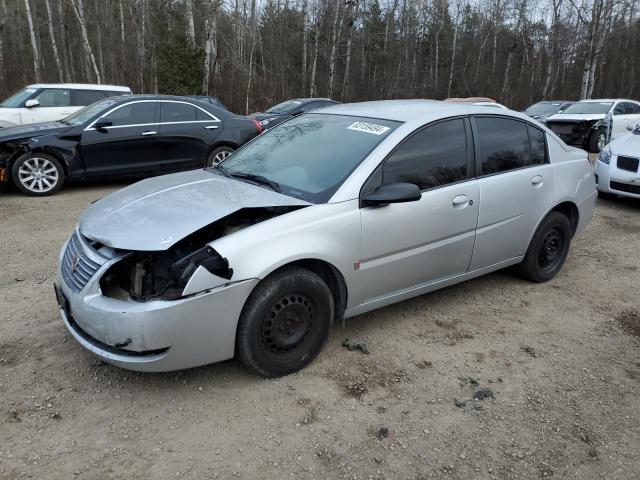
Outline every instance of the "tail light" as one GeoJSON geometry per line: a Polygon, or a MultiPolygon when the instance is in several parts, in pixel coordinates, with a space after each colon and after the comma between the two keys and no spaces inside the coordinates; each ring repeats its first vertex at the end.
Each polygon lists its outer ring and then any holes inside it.
{"type": "Polygon", "coordinates": [[[256,119],[251,119],[251,120],[257,128],[258,134],[260,134],[263,132],[263,128],[259,121],[255,120],[256,119]]]}

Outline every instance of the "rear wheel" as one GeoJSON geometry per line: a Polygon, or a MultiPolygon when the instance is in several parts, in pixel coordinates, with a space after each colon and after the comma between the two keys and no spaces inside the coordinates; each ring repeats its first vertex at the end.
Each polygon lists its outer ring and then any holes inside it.
{"type": "Polygon", "coordinates": [[[29,153],[23,155],[16,160],[12,167],[12,179],[17,188],[22,192],[31,196],[45,196],[54,194],[61,188],[64,182],[64,170],[59,161],[50,155],[39,153],[29,153]]]}
{"type": "Polygon", "coordinates": [[[234,149],[228,146],[222,146],[216,148],[210,152],[208,156],[206,166],[208,167],[212,167],[216,166],[233,153],[234,149]]]}
{"type": "Polygon", "coordinates": [[[548,281],[554,277],[562,267],[567,257],[572,233],[570,221],[566,216],[558,212],[550,212],[540,224],[534,235],[524,258],[519,267],[520,274],[528,280],[539,283],[548,281]]]}
{"type": "Polygon", "coordinates": [[[591,153],[599,153],[603,149],[606,144],[606,135],[604,130],[598,129],[591,134],[589,138],[588,144],[588,148],[591,153]]]}
{"type": "Polygon", "coordinates": [[[261,375],[268,377],[279,377],[299,370],[307,365],[318,355],[327,339],[334,314],[334,302],[333,297],[326,283],[315,273],[299,267],[290,267],[274,273],[261,282],[252,293],[244,307],[238,324],[236,350],[239,360],[248,368],[261,375]]]}

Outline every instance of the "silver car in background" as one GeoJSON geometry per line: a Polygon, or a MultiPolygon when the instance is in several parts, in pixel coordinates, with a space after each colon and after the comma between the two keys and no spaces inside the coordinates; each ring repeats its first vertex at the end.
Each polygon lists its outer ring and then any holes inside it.
{"type": "Polygon", "coordinates": [[[264,376],[281,376],[304,367],[318,355],[334,322],[513,265],[529,280],[541,283],[555,277],[565,261],[572,236],[585,228],[593,215],[596,193],[593,172],[585,152],[566,146],[554,133],[522,114],[505,109],[434,101],[384,101],[339,105],[296,117],[256,138],[216,167],[143,180],[95,202],[81,216],[76,229],[61,250],[57,297],[66,326],[79,343],[105,361],[136,371],[164,371],[193,367],[236,357],[246,366],[264,376]]]}

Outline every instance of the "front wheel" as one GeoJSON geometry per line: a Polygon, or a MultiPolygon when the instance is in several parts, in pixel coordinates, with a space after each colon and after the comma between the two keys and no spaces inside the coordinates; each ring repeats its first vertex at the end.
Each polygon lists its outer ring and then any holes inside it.
{"type": "Polygon", "coordinates": [[[221,163],[226,158],[233,153],[234,149],[228,146],[222,146],[216,148],[210,152],[207,158],[206,167],[214,167],[221,163]]]}
{"type": "Polygon", "coordinates": [[[275,272],[261,282],[252,293],[245,304],[238,324],[236,346],[237,357],[248,368],[265,377],[279,377],[299,370],[307,365],[318,355],[327,339],[334,316],[334,301],[330,290],[325,282],[316,274],[303,268],[291,267],[275,272]]]}
{"type": "Polygon", "coordinates": [[[31,196],[43,196],[52,195],[62,188],[64,181],[64,170],[60,162],[55,158],[49,155],[40,153],[29,153],[21,156],[15,161],[12,167],[12,179],[16,187],[22,192],[31,196]]]}
{"type": "Polygon", "coordinates": [[[523,260],[519,266],[519,272],[525,278],[533,282],[542,283],[552,279],[562,267],[567,257],[572,233],[570,221],[566,216],[558,212],[550,212],[540,224],[533,237],[523,260]]]}
{"type": "Polygon", "coordinates": [[[589,152],[594,153],[598,153],[605,147],[606,143],[606,135],[604,129],[598,129],[591,134],[589,138],[588,145],[589,152]]]}

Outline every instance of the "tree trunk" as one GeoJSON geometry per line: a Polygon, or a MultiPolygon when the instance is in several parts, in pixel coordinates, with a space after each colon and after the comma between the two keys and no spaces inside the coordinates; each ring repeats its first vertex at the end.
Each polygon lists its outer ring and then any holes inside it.
{"type": "Polygon", "coordinates": [[[454,32],[452,46],[451,62],[447,93],[447,98],[451,97],[451,90],[454,72],[455,64],[456,50],[458,34],[458,23],[456,18],[456,24],[454,28],[454,32]]]}
{"type": "Polygon", "coordinates": [[[193,0],[185,0],[185,8],[186,12],[185,12],[187,24],[187,30],[186,32],[188,41],[192,46],[195,45],[195,29],[193,9],[193,0]]]}
{"type": "Polygon", "coordinates": [[[347,97],[349,84],[349,80],[351,60],[352,43],[353,31],[353,27],[351,27],[349,33],[347,41],[346,55],[345,60],[345,68],[341,96],[341,102],[344,102],[347,97]]]}
{"type": "Polygon", "coordinates": [[[7,16],[6,0],[0,0],[0,83],[5,84],[6,82],[6,78],[4,62],[4,46],[3,42],[5,25],[7,16]]]}
{"type": "Polygon", "coordinates": [[[97,83],[102,83],[102,78],[97,66],[96,60],[89,42],[84,13],[83,0],[71,0],[72,7],[77,18],[80,26],[82,38],[83,46],[87,60],[90,64],[93,70],[95,77],[97,83]]]}
{"type": "Polygon", "coordinates": [[[335,71],[336,56],[337,46],[337,42],[339,38],[343,23],[343,19],[340,13],[340,0],[336,0],[335,18],[333,24],[331,46],[331,50],[329,62],[329,77],[328,94],[329,98],[333,98],[333,94],[335,71]]]}
{"type": "Polygon", "coordinates": [[[24,0],[25,10],[26,12],[32,50],[32,54],[34,74],[35,82],[40,83],[41,81],[40,62],[38,46],[36,36],[33,19],[29,2],[29,0],[24,0]]]}
{"type": "Polygon", "coordinates": [[[47,12],[48,23],[48,27],[49,35],[57,70],[57,75],[58,81],[63,82],[64,78],[61,61],[58,50],[57,45],[53,24],[53,19],[51,7],[50,0],[44,0],[47,12]]]}
{"type": "Polygon", "coordinates": [[[125,29],[123,5],[123,0],[119,0],[119,12],[120,34],[120,38],[121,46],[123,53],[125,50],[126,41],[125,38],[125,29]]]}
{"type": "Polygon", "coordinates": [[[146,0],[139,0],[139,7],[140,27],[138,30],[138,63],[139,85],[139,93],[144,93],[144,67],[146,59],[146,44],[145,46],[146,38],[146,0]]]}
{"type": "Polygon", "coordinates": [[[314,45],[314,54],[311,73],[310,90],[310,97],[314,97],[316,93],[316,79],[317,63],[319,47],[320,25],[319,14],[318,17],[315,34],[314,45]]]}
{"type": "Polygon", "coordinates": [[[307,0],[304,0],[302,11],[302,56],[301,79],[301,91],[304,92],[306,91],[307,70],[307,43],[308,39],[307,24],[307,0]]]}

